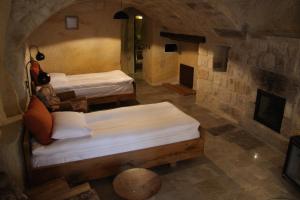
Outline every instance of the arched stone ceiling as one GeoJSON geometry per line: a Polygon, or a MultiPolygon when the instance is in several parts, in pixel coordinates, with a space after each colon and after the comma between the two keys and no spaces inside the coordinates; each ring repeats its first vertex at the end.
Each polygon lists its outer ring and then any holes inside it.
{"type": "Polygon", "coordinates": [[[9,41],[16,43],[19,48],[21,44],[23,44],[25,39],[32,33],[32,31],[40,25],[49,18],[53,14],[67,6],[72,4],[76,0],[50,0],[52,1],[46,0],[13,0],[12,3],[11,17],[8,29],[8,33],[14,34],[12,35],[13,41],[9,41]]]}
{"type": "Polygon", "coordinates": [[[152,18],[160,21],[163,26],[173,31],[181,33],[199,35],[214,39],[218,39],[218,35],[214,32],[214,28],[219,27],[217,28],[227,29],[240,30],[239,24],[229,16],[226,15],[226,8],[223,9],[225,12],[213,6],[209,1],[203,0],[153,0],[149,1],[137,0],[125,0],[126,3],[142,11],[147,15],[152,18]]]}
{"type": "Polygon", "coordinates": [[[36,28],[53,14],[66,6],[67,6],[74,2],[70,0],[50,0],[52,1],[44,0],[12,0],[10,18],[8,24],[6,35],[6,41],[4,55],[4,65],[7,77],[7,82],[5,89],[7,94],[3,96],[2,100],[7,117],[10,117],[19,114],[21,110],[25,108],[26,104],[26,93],[25,84],[22,84],[24,75],[24,71],[25,40],[32,32],[36,28]]]}
{"type": "MultiPolygon", "coordinates": [[[[272,35],[294,37],[300,37],[300,29],[299,25],[300,13],[300,0],[123,0],[124,7],[134,7],[154,19],[160,22],[168,30],[176,32],[188,34],[203,35],[207,37],[209,41],[225,41],[229,35],[236,32],[242,34],[245,29],[249,34],[259,35],[272,35]],[[215,29],[221,30],[218,34],[215,29]],[[226,30],[222,36],[222,30],[226,30]]],[[[5,66],[14,85],[16,97],[22,100],[26,96],[24,86],[13,80],[24,76],[24,45],[27,37],[40,25],[52,15],[67,6],[79,1],[90,1],[88,0],[12,0],[12,9],[6,38],[5,61],[5,66]]],[[[119,4],[121,0],[109,0],[119,4]]],[[[9,98],[6,103],[12,103],[9,98]]],[[[109,1],[107,0],[97,0],[100,1],[109,1]]]]}
{"type": "MultiPolygon", "coordinates": [[[[174,31],[188,34],[192,34],[212,36],[218,36],[212,31],[215,27],[238,30],[240,29],[239,25],[228,14],[228,18],[225,12],[229,13],[225,6],[221,12],[219,8],[215,9],[213,5],[209,1],[201,0],[123,0],[124,7],[132,6],[154,19],[161,22],[164,27],[174,31]]],[[[85,1],[90,1],[88,0],[38,0],[13,0],[11,20],[9,32],[13,33],[13,41],[18,44],[18,46],[22,45],[31,32],[52,15],[61,9],[73,3],[85,1]]],[[[120,2],[117,0],[112,0],[118,3],[120,2]]]]}
{"type": "Polygon", "coordinates": [[[293,37],[300,38],[300,25],[299,21],[300,17],[300,0],[209,0],[215,2],[214,5],[220,4],[225,5],[230,12],[232,18],[239,20],[241,24],[248,24],[249,34],[274,36],[293,37]]]}
{"type": "MultiPolygon", "coordinates": [[[[214,30],[215,28],[229,30],[241,31],[246,23],[249,32],[274,34],[277,35],[300,35],[300,1],[298,0],[231,0],[123,0],[123,7],[127,7],[132,6],[154,19],[161,22],[163,26],[171,30],[183,33],[190,34],[204,35],[208,37],[218,37],[214,30]]],[[[11,18],[13,23],[10,23],[14,35],[14,42],[22,44],[31,32],[48,18],[61,9],[73,3],[87,0],[13,0],[11,18]]],[[[119,0],[109,0],[119,3],[119,0]]],[[[106,0],[97,0],[100,1],[108,1],[106,0]]]]}

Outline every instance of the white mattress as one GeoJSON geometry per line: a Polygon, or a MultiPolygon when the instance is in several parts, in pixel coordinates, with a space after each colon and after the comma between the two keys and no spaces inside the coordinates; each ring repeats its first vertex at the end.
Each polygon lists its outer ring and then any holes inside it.
{"type": "Polygon", "coordinates": [[[51,83],[54,89],[58,93],[67,91],[74,90],[77,96],[95,97],[99,97],[120,94],[124,94],[133,93],[134,89],[132,83],[134,80],[123,72],[119,70],[115,70],[113,71],[97,73],[92,73],[76,75],[66,75],[62,73],[50,73],[51,83]]]}
{"type": "Polygon", "coordinates": [[[168,144],[194,139],[200,137],[198,130],[200,123],[196,120],[181,111],[173,105],[166,102],[161,103],[126,107],[109,110],[90,113],[85,114],[86,120],[89,127],[92,131],[92,136],[54,141],[51,145],[44,146],[33,142],[33,166],[38,167],[51,165],[92,158],[137,150],[168,144]]]}

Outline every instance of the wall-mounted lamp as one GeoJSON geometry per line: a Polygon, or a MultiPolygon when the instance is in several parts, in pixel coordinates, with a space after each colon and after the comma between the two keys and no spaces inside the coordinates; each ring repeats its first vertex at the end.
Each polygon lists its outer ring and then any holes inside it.
{"type": "Polygon", "coordinates": [[[30,60],[34,60],[34,58],[32,56],[31,51],[34,47],[35,48],[37,52],[36,57],[35,57],[37,61],[40,61],[45,59],[45,55],[39,51],[39,50],[38,46],[34,45],[32,45],[29,47],[30,59],[30,60]]]}
{"type": "Polygon", "coordinates": [[[31,97],[33,92],[32,89],[31,78],[36,79],[39,77],[31,77],[31,71],[35,71],[37,73],[41,70],[40,67],[39,63],[36,61],[40,61],[45,59],[45,55],[39,51],[39,50],[38,46],[34,45],[31,45],[30,47],[29,45],[30,62],[29,60],[25,67],[26,72],[26,76],[27,80],[25,82],[26,86],[28,89],[29,94],[31,97]],[[34,60],[34,57],[32,55],[32,49],[36,49],[37,53],[34,60]],[[30,65],[30,69],[29,67],[30,65]]]}
{"type": "Polygon", "coordinates": [[[115,13],[113,17],[113,19],[129,19],[128,13],[127,15],[122,9],[122,0],[121,1],[121,10],[115,13]]]}

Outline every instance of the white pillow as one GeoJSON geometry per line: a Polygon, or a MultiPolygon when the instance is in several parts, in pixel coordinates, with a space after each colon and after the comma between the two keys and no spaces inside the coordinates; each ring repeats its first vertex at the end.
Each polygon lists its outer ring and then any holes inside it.
{"type": "Polygon", "coordinates": [[[88,127],[83,113],[75,112],[53,112],[52,114],[54,122],[53,125],[52,138],[55,139],[61,139],[76,138],[80,137],[89,136],[91,135],[91,131],[88,127]]]}
{"type": "Polygon", "coordinates": [[[65,73],[50,73],[51,78],[63,79],[67,76],[66,75],[65,73]]]}
{"type": "Polygon", "coordinates": [[[66,79],[66,74],[62,73],[51,73],[49,74],[52,82],[59,82],[66,81],[67,77],[66,79]]]}

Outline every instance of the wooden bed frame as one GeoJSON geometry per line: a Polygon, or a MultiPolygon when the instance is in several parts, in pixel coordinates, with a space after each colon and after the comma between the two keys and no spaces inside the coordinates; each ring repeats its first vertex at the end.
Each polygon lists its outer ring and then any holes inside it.
{"type": "MultiPolygon", "coordinates": [[[[122,101],[132,100],[136,100],[136,84],[134,80],[132,83],[133,87],[133,91],[132,93],[122,94],[111,95],[107,96],[95,97],[87,97],[86,96],[88,105],[94,105],[106,103],[110,103],[115,102],[119,104],[122,101]]],[[[32,94],[35,95],[36,93],[36,88],[33,82],[31,82],[31,86],[32,94]]],[[[67,92],[74,92],[73,90],[72,90],[68,91],[67,92]]],[[[62,93],[66,93],[66,92],[62,92],[62,93]]]]}
{"type": "Polygon", "coordinates": [[[88,105],[94,105],[106,103],[116,102],[118,103],[122,101],[131,100],[136,100],[136,85],[134,81],[133,82],[133,89],[134,89],[133,93],[123,94],[112,95],[108,96],[96,97],[87,97],[87,101],[88,105]]]}
{"type": "Polygon", "coordinates": [[[111,155],[89,159],[48,166],[44,167],[34,168],[32,165],[32,152],[30,140],[31,136],[27,130],[24,131],[23,144],[23,149],[27,183],[25,184],[30,187],[56,178],[65,177],[71,184],[77,184],[84,181],[96,179],[116,174],[126,169],[134,167],[139,167],[148,168],[165,164],[169,164],[174,165],[178,161],[194,158],[198,157],[204,153],[204,142],[205,132],[200,126],[198,131],[201,131],[200,138],[150,148],[111,155]]]}

